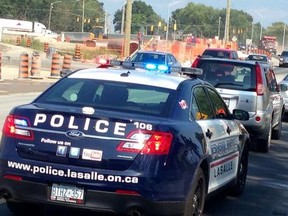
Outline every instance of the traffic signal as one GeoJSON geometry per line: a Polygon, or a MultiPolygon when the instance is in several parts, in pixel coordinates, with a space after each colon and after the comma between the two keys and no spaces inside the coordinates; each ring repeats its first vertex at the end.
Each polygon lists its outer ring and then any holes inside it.
{"type": "Polygon", "coordinates": [[[173,30],[176,31],[177,30],[177,26],[176,21],[173,26],[173,30]]]}
{"type": "Polygon", "coordinates": [[[153,32],[154,28],[154,25],[151,25],[150,27],[150,31],[153,32]]]}

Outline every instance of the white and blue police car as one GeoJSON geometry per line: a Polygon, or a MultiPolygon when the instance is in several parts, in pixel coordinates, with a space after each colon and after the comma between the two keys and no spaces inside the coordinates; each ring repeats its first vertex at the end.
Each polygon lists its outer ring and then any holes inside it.
{"type": "Polygon", "coordinates": [[[220,191],[237,197],[244,191],[247,173],[249,146],[250,140],[249,135],[239,120],[247,120],[249,117],[247,111],[235,110],[231,113],[213,86],[208,83],[193,77],[193,73],[199,73],[199,70],[184,69],[177,73],[164,74],[154,71],[143,71],[113,68],[107,69],[83,69],[69,73],[46,90],[31,103],[15,107],[7,117],[4,125],[0,149],[0,196],[6,199],[7,206],[13,213],[22,215],[31,213],[29,206],[48,206],[52,205],[127,215],[179,215],[190,216],[203,214],[205,199],[211,194],[220,191]]]}

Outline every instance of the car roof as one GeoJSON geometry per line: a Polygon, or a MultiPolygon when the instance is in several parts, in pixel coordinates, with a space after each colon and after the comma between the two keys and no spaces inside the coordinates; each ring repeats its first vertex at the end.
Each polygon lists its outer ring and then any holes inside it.
{"type": "Polygon", "coordinates": [[[170,52],[158,51],[148,51],[140,50],[135,53],[147,53],[160,54],[164,55],[167,54],[172,54],[170,52]]]}
{"type": "Polygon", "coordinates": [[[250,64],[254,64],[252,63],[256,61],[245,61],[236,59],[220,58],[210,57],[204,56],[200,56],[200,60],[204,60],[215,61],[224,62],[239,63],[248,64],[246,63],[250,64]]]}
{"type": "Polygon", "coordinates": [[[158,72],[148,71],[141,69],[122,69],[112,68],[108,69],[96,68],[90,68],[88,69],[82,69],[69,74],[65,77],[69,78],[92,79],[104,80],[108,81],[125,82],[139,84],[154,86],[172,89],[176,90],[181,82],[190,78],[180,76],[176,73],[167,74],[158,72]]]}
{"type": "Polygon", "coordinates": [[[207,48],[203,51],[207,50],[218,51],[237,51],[233,49],[219,48],[207,48]]]}

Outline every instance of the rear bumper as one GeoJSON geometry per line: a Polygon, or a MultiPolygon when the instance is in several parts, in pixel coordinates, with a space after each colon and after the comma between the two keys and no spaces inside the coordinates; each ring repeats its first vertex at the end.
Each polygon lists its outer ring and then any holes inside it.
{"type": "Polygon", "coordinates": [[[7,179],[0,179],[0,198],[3,197],[8,200],[20,202],[24,202],[33,203],[44,205],[51,205],[62,206],[81,209],[91,210],[97,212],[103,212],[120,214],[124,214],[132,210],[143,212],[147,215],[169,215],[182,214],[184,207],[184,202],[178,201],[152,201],[146,200],[143,196],[135,195],[130,195],[118,194],[111,192],[100,191],[92,190],[85,190],[85,200],[84,204],[78,204],[50,201],[49,196],[51,190],[51,186],[47,184],[33,182],[27,181],[18,181],[7,179]]]}
{"type": "Polygon", "coordinates": [[[242,121],[242,123],[245,127],[249,133],[252,137],[262,138],[266,138],[269,130],[269,126],[271,121],[270,115],[268,113],[265,113],[261,114],[256,114],[262,119],[259,123],[255,120],[255,116],[247,121],[242,121]]]}

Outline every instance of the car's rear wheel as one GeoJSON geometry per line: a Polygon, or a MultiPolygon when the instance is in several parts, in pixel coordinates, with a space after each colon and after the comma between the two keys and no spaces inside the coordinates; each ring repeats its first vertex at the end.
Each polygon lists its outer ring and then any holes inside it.
{"type": "Polygon", "coordinates": [[[257,139],[257,151],[265,153],[269,152],[271,143],[272,131],[272,123],[270,123],[269,126],[266,136],[263,140],[263,138],[261,139],[257,139]]]}
{"type": "Polygon", "coordinates": [[[282,121],[284,113],[279,119],[279,121],[278,125],[274,128],[273,127],[272,135],[272,139],[279,140],[281,136],[282,128],[282,121]]]}
{"type": "Polygon", "coordinates": [[[244,191],[246,183],[247,174],[248,168],[248,164],[249,148],[246,144],[243,150],[240,162],[238,166],[237,177],[235,184],[228,190],[228,195],[236,197],[241,195],[244,191]]]}
{"type": "Polygon", "coordinates": [[[193,185],[187,200],[186,203],[185,209],[184,216],[200,216],[203,214],[205,199],[206,190],[205,189],[205,177],[202,169],[200,167],[196,172],[193,185]]]}

